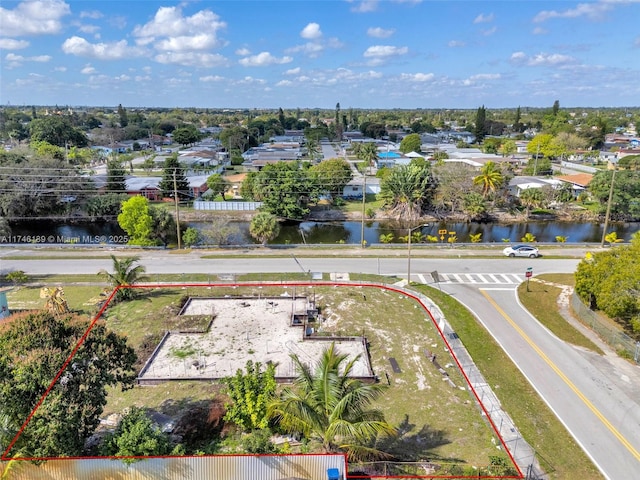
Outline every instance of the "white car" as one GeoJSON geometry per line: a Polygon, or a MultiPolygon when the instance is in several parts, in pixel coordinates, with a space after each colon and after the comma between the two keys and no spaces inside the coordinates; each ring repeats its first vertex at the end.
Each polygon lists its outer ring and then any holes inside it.
{"type": "Polygon", "coordinates": [[[535,258],[540,256],[539,250],[535,247],[528,245],[515,245],[507,247],[503,250],[504,255],[511,257],[524,257],[535,258]]]}

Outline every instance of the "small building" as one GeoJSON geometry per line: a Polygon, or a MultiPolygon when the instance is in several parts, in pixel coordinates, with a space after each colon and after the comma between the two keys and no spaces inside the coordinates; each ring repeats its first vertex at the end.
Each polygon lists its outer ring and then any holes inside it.
{"type": "Polygon", "coordinates": [[[380,179],[376,177],[366,177],[366,184],[365,181],[365,177],[359,176],[352,179],[343,189],[343,197],[349,199],[354,199],[358,198],[362,199],[363,191],[363,186],[366,194],[376,194],[380,193],[380,179]]]}
{"type": "Polygon", "coordinates": [[[128,177],[125,179],[126,193],[132,196],[140,195],[151,201],[158,201],[162,199],[162,192],[159,186],[162,179],[159,177],[128,177]]]}

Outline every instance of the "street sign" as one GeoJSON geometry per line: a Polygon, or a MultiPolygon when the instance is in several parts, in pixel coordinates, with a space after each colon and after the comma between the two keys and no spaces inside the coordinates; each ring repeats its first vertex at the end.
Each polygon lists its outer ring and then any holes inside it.
{"type": "Polygon", "coordinates": [[[532,277],[532,267],[528,267],[525,273],[525,277],[528,278],[532,277]]]}

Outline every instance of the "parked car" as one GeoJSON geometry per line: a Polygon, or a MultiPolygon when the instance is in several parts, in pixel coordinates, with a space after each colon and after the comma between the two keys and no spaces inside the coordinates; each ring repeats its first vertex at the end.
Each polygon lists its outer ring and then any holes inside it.
{"type": "Polygon", "coordinates": [[[515,245],[507,247],[503,250],[504,255],[511,257],[524,257],[535,258],[540,256],[539,250],[535,247],[528,245],[515,245]]]}

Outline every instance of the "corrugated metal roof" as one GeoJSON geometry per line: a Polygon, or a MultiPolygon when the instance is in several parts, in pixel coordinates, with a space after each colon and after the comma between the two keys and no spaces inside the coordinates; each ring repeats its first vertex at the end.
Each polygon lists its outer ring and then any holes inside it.
{"type": "MultiPolygon", "coordinates": [[[[346,463],[344,455],[326,454],[310,454],[308,455],[237,455],[153,458],[144,460],[127,465],[118,460],[106,459],[86,459],[52,460],[39,465],[26,461],[13,462],[6,480],[180,480],[292,480],[327,480],[327,469],[337,468],[343,480],[346,474],[346,463]]],[[[7,462],[0,464],[0,473],[4,472],[7,462]]]]}

